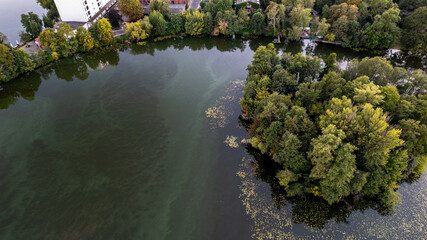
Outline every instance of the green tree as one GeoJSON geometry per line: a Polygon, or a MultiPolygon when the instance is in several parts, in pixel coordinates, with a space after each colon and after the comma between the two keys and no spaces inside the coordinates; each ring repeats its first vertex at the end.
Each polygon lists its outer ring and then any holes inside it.
{"type": "Polygon", "coordinates": [[[110,44],[113,40],[113,32],[110,24],[107,19],[103,18],[99,20],[97,24],[98,34],[99,39],[105,44],[110,44]]]}
{"type": "Polygon", "coordinates": [[[287,70],[281,69],[277,69],[273,74],[273,76],[271,82],[271,88],[270,88],[272,92],[277,92],[281,94],[287,95],[288,94],[294,94],[297,90],[298,83],[295,75],[291,75],[287,70]]]}
{"type": "Polygon", "coordinates": [[[39,37],[43,45],[48,47],[49,48],[53,51],[57,51],[58,41],[56,34],[53,29],[49,28],[46,28],[45,31],[42,32],[39,37]]]}
{"type": "Polygon", "coordinates": [[[362,4],[358,5],[361,7],[360,11],[362,20],[366,19],[372,23],[376,15],[380,15],[387,9],[392,8],[394,4],[392,0],[363,0],[362,4]]]}
{"type": "Polygon", "coordinates": [[[33,70],[35,66],[27,53],[22,49],[16,50],[9,47],[3,44],[0,44],[0,82],[6,82],[26,72],[33,70]]]}
{"type": "Polygon", "coordinates": [[[318,35],[323,37],[324,36],[326,35],[330,27],[330,24],[327,23],[326,18],[323,18],[319,24],[318,35]]]}
{"type": "Polygon", "coordinates": [[[402,36],[401,41],[404,48],[416,52],[427,53],[427,31],[424,30],[427,29],[427,7],[421,7],[416,9],[414,13],[413,13],[408,17],[404,19],[402,36]]]}
{"type": "Polygon", "coordinates": [[[327,72],[330,71],[336,71],[338,67],[336,65],[336,60],[337,54],[335,53],[331,53],[325,60],[325,69],[327,72]]]}
{"type": "Polygon", "coordinates": [[[282,136],[279,144],[281,149],[273,155],[273,160],[282,165],[284,169],[290,170],[294,173],[300,173],[310,169],[311,164],[309,160],[306,158],[305,154],[301,151],[302,145],[301,141],[299,140],[297,136],[287,131],[282,136]]]}
{"type": "Polygon", "coordinates": [[[259,35],[261,35],[264,31],[266,26],[265,22],[265,18],[263,14],[259,11],[258,11],[254,14],[253,14],[251,18],[249,23],[249,27],[251,30],[252,34],[259,35]]]}
{"type": "Polygon", "coordinates": [[[126,23],[125,27],[126,29],[126,33],[131,41],[135,41],[135,42],[146,39],[148,36],[148,35],[145,30],[144,30],[140,21],[132,23],[126,23]]]}
{"type": "Polygon", "coordinates": [[[38,3],[45,9],[50,9],[54,7],[55,7],[55,5],[54,0],[37,0],[38,3]]]}
{"type": "Polygon", "coordinates": [[[399,104],[400,98],[399,92],[395,86],[382,86],[380,89],[383,97],[383,101],[381,105],[381,108],[385,110],[383,111],[390,113],[394,115],[396,111],[397,105],[399,104]]]}
{"type": "Polygon", "coordinates": [[[367,27],[363,35],[363,41],[365,46],[369,48],[375,49],[379,49],[393,47],[400,35],[400,30],[397,24],[400,19],[399,12],[401,11],[397,8],[391,8],[386,11],[381,14],[383,15],[376,15],[373,24],[367,27]]]}
{"type": "Polygon", "coordinates": [[[154,10],[150,13],[149,17],[150,23],[153,27],[152,32],[153,35],[163,35],[166,33],[167,23],[161,13],[155,10],[154,10]]]}
{"type": "Polygon", "coordinates": [[[88,30],[81,26],[80,25],[77,29],[76,37],[78,40],[79,45],[84,47],[85,50],[91,50],[94,46],[94,40],[88,30]]]}
{"type": "Polygon", "coordinates": [[[370,84],[363,84],[361,88],[355,88],[355,94],[353,98],[355,103],[358,104],[362,104],[369,103],[374,106],[377,106],[383,102],[384,97],[381,93],[380,88],[379,86],[372,83],[368,83],[370,84]]]}
{"type": "Polygon", "coordinates": [[[168,0],[151,0],[149,4],[149,8],[150,14],[151,15],[153,11],[157,11],[163,15],[164,19],[169,20],[171,15],[170,6],[169,8],[170,1],[168,0]]]}
{"type": "Polygon", "coordinates": [[[227,10],[232,11],[233,11],[232,5],[233,7],[233,1],[231,0],[210,0],[206,5],[204,9],[205,12],[209,12],[211,13],[213,18],[216,19],[216,16],[218,12],[223,12],[227,10]]]}
{"type": "Polygon", "coordinates": [[[214,29],[213,20],[212,14],[210,12],[206,12],[205,15],[204,22],[205,24],[204,29],[204,33],[207,34],[211,34],[214,29]]]}
{"type": "MultiPolygon", "coordinates": [[[[318,76],[321,70],[321,59],[316,56],[310,57],[312,56],[304,56],[300,53],[297,54],[293,56],[292,57],[292,63],[287,69],[291,74],[295,74],[297,75],[297,79],[299,83],[306,82],[317,79],[318,76]]],[[[282,57],[286,55],[286,53],[284,53],[282,57]]]]}
{"type": "Polygon", "coordinates": [[[299,4],[294,8],[293,8],[289,15],[291,24],[294,26],[306,28],[304,27],[308,27],[309,23],[311,19],[311,9],[309,8],[304,8],[304,6],[300,4],[299,4]]]}
{"type": "Polygon", "coordinates": [[[145,32],[149,35],[150,35],[153,27],[151,24],[148,16],[146,16],[141,20],[139,20],[140,23],[143,30],[145,30],[145,32]]]}
{"type": "Polygon", "coordinates": [[[363,75],[368,76],[371,81],[376,84],[381,86],[385,86],[389,83],[395,83],[390,80],[394,69],[390,62],[386,59],[382,57],[375,57],[373,58],[365,58],[360,61],[356,60],[351,61],[347,68],[343,74],[344,78],[348,80],[352,80],[358,77],[363,75]]]}
{"type": "Polygon", "coordinates": [[[10,48],[4,44],[0,44],[0,71],[1,69],[0,79],[3,83],[9,80],[14,77],[16,71],[14,66],[13,65],[14,61],[14,57],[10,48]]]}
{"type": "Polygon", "coordinates": [[[118,5],[118,7],[121,13],[122,13],[126,16],[132,21],[136,21],[142,18],[143,16],[143,6],[139,0],[119,0],[118,5]]]}
{"type": "Polygon", "coordinates": [[[198,11],[193,11],[195,12],[187,12],[185,16],[186,17],[185,28],[186,33],[192,35],[198,35],[202,34],[204,27],[204,15],[202,12],[198,11]]]}
{"type": "Polygon", "coordinates": [[[170,20],[167,24],[167,30],[168,34],[178,34],[182,32],[184,24],[184,19],[182,14],[180,13],[178,14],[174,14],[172,15],[170,20]]]}
{"type": "Polygon", "coordinates": [[[286,16],[286,9],[284,5],[282,4],[278,4],[275,2],[271,1],[265,11],[268,22],[268,26],[273,28],[273,35],[277,35],[280,34],[280,31],[282,23],[286,16]]]}
{"type": "Polygon", "coordinates": [[[30,38],[34,38],[38,36],[42,30],[42,25],[43,27],[42,21],[38,16],[38,15],[32,12],[28,12],[28,14],[21,14],[21,21],[22,25],[24,28],[26,33],[27,33],[32,37],[30,38]]]}
{"type": "Polygon", "coordinates": [[[53,28],[54,22],[51,20],[53,19],[51,19],[45,15],[43,15],[42,20],[43,18],[43,23],[45,28],[49,28],[47,27],[53,28]]]}

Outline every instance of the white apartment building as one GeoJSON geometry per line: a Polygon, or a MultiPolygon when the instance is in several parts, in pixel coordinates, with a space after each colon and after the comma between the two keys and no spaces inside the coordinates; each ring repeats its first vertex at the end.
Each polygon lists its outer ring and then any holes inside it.
{"type": "Polygon", "coordinates": [[[105,5],[109,4],[113,4],[117,1],[107,0],[54,0],[55,3],[62,21],[67,22],[87,22],[99,12],[105,5]]]}

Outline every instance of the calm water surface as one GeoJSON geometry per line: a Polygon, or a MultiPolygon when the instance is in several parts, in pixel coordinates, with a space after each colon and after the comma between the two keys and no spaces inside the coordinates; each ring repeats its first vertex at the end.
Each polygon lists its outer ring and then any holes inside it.
{"type": "MultiPolygon", "coordinates": [[[[232,148],[223,143],[227,136],[236,136],[238,143],[247,136],[238,119],[242,84],[255,49],[270,40],[194,39],[169,40],[140,46],[134,45],[96,51],[90,55],[81,55],[62,60],[0,86],[0,204],[0,239],[243,239],[346,238],[425,239],[427,235],[427,180],[425,175],[413,184],[405,184],[398,191],[403,195],[402,203],[392,215],[382,216],[374,209],[350,213],[345,223],[335,223],[334,219],[327,220],[322,228],[310,227],[304,223],[296,224],[292,203],[278,209],[271,197],[270,185],[254,174],[254,159],[243,146],[232,148]],[[208,109],[220,109],[213,116],[205,114],[208,109]]],[[[325,56],[336,50],[340,61],[369,55],[331,47],[294,44],[290,46],[279,46],[280,50],[325,56]]],[[[424,66],[422,61],[402,55],[393,55],[392,59],[396,65],[418,68],[424,66]]]]}
{"type": "Polygon", "coordinates": [[[16,45],[16,41],[20,42],[19,31],[24,30],[21,23],[21,14],[26,14],[29,12],[34,12],[42,19],[43,14],[48,12],[38,4],[36,0],[0,0],[0,31],[7,36],[9,41],[15,46],[16,45]]]}

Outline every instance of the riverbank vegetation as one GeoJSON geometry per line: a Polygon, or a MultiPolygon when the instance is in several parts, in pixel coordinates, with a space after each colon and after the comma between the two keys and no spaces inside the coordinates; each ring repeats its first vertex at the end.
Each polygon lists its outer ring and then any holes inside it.
{"type": "Polygon", "coordinates": [[[393,47],[399,41],[402,48],[421,53],[427,53],[427,8],[418,1],[414,3],[404,0],[394,3],[390,0],[352,0],[346,1],[324,0],[292,0],[278,1],[262,0],[260,5],[249,2],[233,6],[233,0],[212,0],[208,3],[202,2],[199,10],[189,9],[182,13],[172,14],[167,0],[154,0],[149,3],[149,16],[143,16],[142,4],[137,0],[120,0],[117,5],[122,14],[132,21],[124,24],[126,35],[114,40],[112,29],[110,21],[114,23],[114,27],[118,27],[121,18],[116,11],[106,16],[111,20],[104,19],[92,24],[87,30],[80,27],[73,31],[66,23],[61,23],[54,29],[53,24],[59,17],[53,0],[37,0],[43,7],[49,10],[43,21],[35,14],[31,13],[21,15],[21,21],[25,29],[20,35],[24,42],[39,36],[42,44],[48,48],[29,55],[19,49],[20,57],[17,57],[17,50],[10,48],[7,44],[2,44],[2,52],[0,82],[5,82],[23,73],[63,57],[67,57],[79,52],[85,52],[95,48],[126,40],[137,42],[150,38],[184,35],[197,36],[201,35],[226,36],[240,35],[249,36],[265,35],[296,41],[308,37],[326,40],[346,47],[372,49],[383,49],[393,47]],[[14,59],[24,59],[21,61],[14,61],[14,59]]]}
{"type": "Polygon", "coordinates": [[[248,122],[248,130],[251,137],[250,145],[269,157],[280,166],[277,170],[276,180],[285,189],[287,197],[306,195],[321,197],[330,204],[351,199],[377,198],[381,204],[392,207],[399,201],[399,195],[396,191],[400,183],[409,177],[415,177],[423,172],[427,159],[427,76],[422,70],[408,71],[399,67],[393,67],[386,59],[379,57],[351,61],[346,69],[342,70],[337,67],[334,53],[324,60],[317,57],[305,56],[299,53],[295,55],[285,53],[278,55],[272,43],[258,48],[254,55],[252,65],[248,66],[248,75],[244,89],[244,95],[240,102],[243,110],[243,116],[248,122]]]}

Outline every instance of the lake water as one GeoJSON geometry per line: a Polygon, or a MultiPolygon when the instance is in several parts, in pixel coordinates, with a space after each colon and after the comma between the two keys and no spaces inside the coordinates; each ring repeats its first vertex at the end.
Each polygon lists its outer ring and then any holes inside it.
{"type": "Polygon", "coordinates": [[[48,12],[38,4],[36,0],[0,0],[0,31],[8,37],[9,42],[16,46],[16,41],[20,42],[19,31],[24,30],[21,23],[21,14],[28,14],[28,12],[34,12],[42,19],[43,14],[48,12]]]}
{"type": "MultiPolygon", "coordinates": [[[[298,211],[289,203],[278,209],[269,185],[258,171],[263,168],[240,142],[248,135],[237,119],[241,111],[238,103],[247,68],[257,47],[269,43],[269,39],[247,40],[220,38],[193,38],[188,39],[173,39],[141,46],[135,45],[104,49],[62,60],[1,85],[0,96],[0,239],[255,239],[315,239],[319,238],[342,239],[423,239],[427,238],[427,179],[425,174],[413,184],[405,183],[399,189],[403,199],[394,213],[384,216],[372,209],[350,212],[343,222],[339,223],[325,215],[325,222],[316,227],[296,221],[302,212],[310,214],[309,208],[298,211]],[[237,137],[238,148],[233,148],[224,143],[228,135],[237,137]]],[[[300,52],[324,57],[333,51],[337,52],[340,61],[371,55],[323,45],[305,44],[279,45],[281,51],[300,52]]],[[[390,57],[395,64],[415,68],[422,67],[425,62],[415,57],[397,54],[390,57]]]]}

